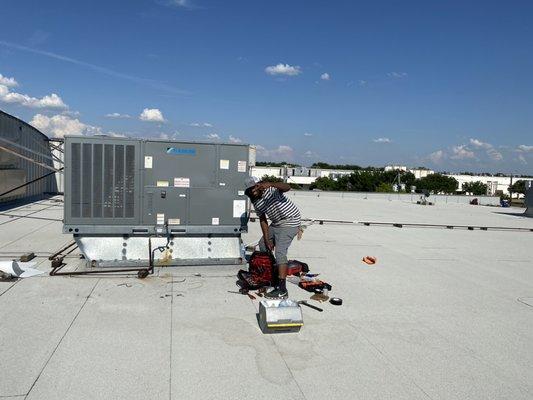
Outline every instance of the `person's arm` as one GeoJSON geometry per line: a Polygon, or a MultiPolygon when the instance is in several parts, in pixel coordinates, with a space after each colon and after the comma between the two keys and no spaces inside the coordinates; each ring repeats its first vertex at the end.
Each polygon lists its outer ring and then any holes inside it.
{"type": "Polygon", "coordinates": [[[274,247],[269,238],[269,227],[267,219],[265,214],[264,214],[259,217],[261,229],[263,234],[263,238],[265,245],[268,249],[272,251],[274,247]]]}
{"type": "Polygon", "coordinates": [[[290,190],[291,189],[289,184],[282,182],[271,182],[263,181],[257,184],[264,189],[271,187],[278,189],[281,193],[286,192],[290,190]]]}

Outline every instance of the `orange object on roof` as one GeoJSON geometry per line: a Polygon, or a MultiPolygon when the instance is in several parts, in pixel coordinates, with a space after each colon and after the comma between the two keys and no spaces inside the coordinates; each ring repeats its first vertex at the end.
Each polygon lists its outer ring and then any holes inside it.
{"type": "Polygon", "coordinates": [[[377,259],[375,257],[371,256],[366,256],[364,257],[363,257],[362,261],[369,265],[374,265],[377,261],[377,259]]]}

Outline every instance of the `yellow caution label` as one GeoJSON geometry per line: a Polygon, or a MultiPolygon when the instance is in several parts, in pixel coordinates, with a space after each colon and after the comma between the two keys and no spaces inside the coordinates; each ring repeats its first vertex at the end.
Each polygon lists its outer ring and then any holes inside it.
{"type": "Polygon", "coordinates": [[[303,323],[285,323],[283,324],[267,324],[267,327],[270,328],[276,328],[293,327],[299,327],[303,326],[303,323]]]}

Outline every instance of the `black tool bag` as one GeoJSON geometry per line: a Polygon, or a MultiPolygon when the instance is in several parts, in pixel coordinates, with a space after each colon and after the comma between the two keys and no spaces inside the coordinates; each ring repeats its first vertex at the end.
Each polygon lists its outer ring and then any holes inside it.
{"type": "Polygon", "coordinates": [[[239,284],[243,289],[255,290],[262,287],[273,286],[277,280],[277,274],[275,274],[276,265],[275,260],[271,252],[254,251],[250,257],[249,262],[249,271],[241,270],[238,272],[239,284]]]}

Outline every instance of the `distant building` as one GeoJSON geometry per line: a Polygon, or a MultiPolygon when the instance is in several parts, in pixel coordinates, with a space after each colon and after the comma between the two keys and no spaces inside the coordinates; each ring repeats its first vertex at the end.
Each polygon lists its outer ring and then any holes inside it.
{"type": "Polygon", "coordinates": [[[409,168],[405,166],[395,165],[388,165],[384,167],[385,172],[386,171],[391,171],[412,172],[416,179],[418,179],[423,178],[431,174],[435,173],[435,171],[424,168],[409,168]]]}
{"type": "MultiPolygon", "coordinates": [[[[446,176],[452,177],[456,179],[459,183],[457,191],[462,191],[462,185],[465,183],[470,183],[474,182],[479,181],[487,185],[487,195],[509,194],[508,190],[511,184],[511,176],[496,176],[474,175],[452,174],[446,174],[446,176]]],[[[514,182],[522,178],[512,178],[514,182]]],[[[516,197],[522,197],[522,195],[518,196],[516,197]]]]}
{"type": "Polygon", "coordinates": [[[349,170],[326,169],[289,166],[276,167],[264,166],[253,166],[251,169],[251,175],[259,179],[263,178],[265,175],[272,176],[276,178],[280,178],[285,180],[289,183],[293,183],[304,186],[310,186],[317,178],[324,177],[328,177],[332,179],[337,179],[342,176],[349,175],[355,171],[349,170]]]}

